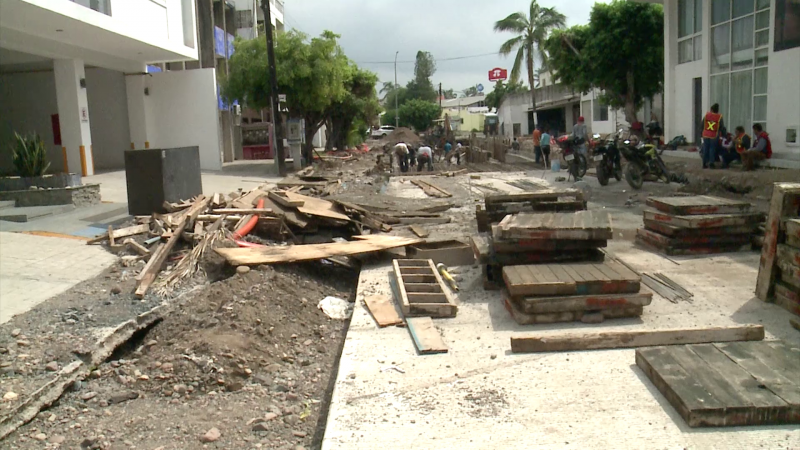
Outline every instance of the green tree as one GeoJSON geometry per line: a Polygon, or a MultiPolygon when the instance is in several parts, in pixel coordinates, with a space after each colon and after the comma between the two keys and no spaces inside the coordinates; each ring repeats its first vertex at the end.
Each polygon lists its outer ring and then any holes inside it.
{"type": "MultiPolygon", "coordinates": [[[[293,30],[277,35],[275,50],[276,68],[279,92],[287,96],[286,106],[290,117],[304,118],[305,122],[306,146],[306,157],[310,156],[313,149],[313,136],[328,117],[333,104],[342,100],[348,93],[345,84],[349,62],[337,42],[338,35],[328,31],[323,32],[320,36],[309,40],[305,34],[293,30]]],[[[235,52],[229,63],[229,75],[221,81],[223,96],[230,101],[237,100],[250,107],[261,109],[269,107],[270,90],[266,45],[263,39],[242,40],[238,38],[235,43],[235,52]]]]}
{"type": "Polygon", "coordinates": [[[487,107],[492,108],[499,108],[504,98],[509,95],[528,91],[528,88],[518,81],[512,81],[508,83],[505,83],[501,80],[497,81],[493,90],[488,94],[486,96],[485,102],[487,107]]]}
{"type": "Polygon", "coordinates": [[[375,91],[375,86],[378,81],[377,75],[369,71],[362,69],[350,62],[344,81],[346,93],[341,99],[333,103],[326,114],[331,125],[331,131],[326,148],[331,149],[335,147],[340,150],[347,148],[348,144],[352,143],[356,136],[353,132],[354,128],[360,128],[377,116],[380,108],[375,91]]]}
{"type": "MultiPolygon", "coordinates": [[[[554,8],[546,8],[539,6],[536,0],[531,0],[528,17],[522,12],[513,13],[495,24],[494,30],[498,32],[511,32],[517,35],[502,44],[499,51],[502,55],[507,56],[516,49],[516,54],[511,74],[511,81],[518,81],[524,63],[527,70],[528,82],[531,89],[532,108],[535,124],[537,120],[535,92],[534,67],[536,56],[544,63],[548,60],[544,48],[544,43],[551,31],[565,26],[566,17],[554,8]]],[[[635,15],[627,18],[632,21],[636,20],[635,15]]]]}
{"type": "Polygon", "coordinates": [[[602,100],[613,108],[624,108],[626,120],[632,124],[637,121],[636,111],[644,101],[661,91],[664,77],[663,22],[663,9],[661,5],[617,0],[610,4],[594,4],[588,25],[578,26],[554,33],[546,42],[546,48],[557,79],[583,92],[596,88],[603,90],[602,100]]]}
{"type": "Polygon", "coordinates": [[[433,86],[431,79],[436,70],[436,64],[431,53],[423,51],[418,51],[416,57],[414,73],[414,79],[408,82],[406,86],[406,99],[418,99],[426,101],[433,102],[438,99],[438,92],[433,86]]]}
{"type": "Polygon", "coordinates": [[[399,109],[400,124],[403,126],[411,126],[417,131],[422,131],[426,130],[432,126],[434,120],[439,119],[441,112],[439,105],[435,103],[417,99],[409,99],[399,109]]]}
{"type": "Polygon", "coordinates": [[[457,96],[453,89],[446,89],[448,90],[443,90],[443,95],[445,99],[453,99],[457,97],[457,96]]]}
{"type": "Polygon", "coordinates": [[[465,96],[468,97],[478,96],[479,92],[476,86],[471,86],[469,87],[463,91],[465,96]]]}

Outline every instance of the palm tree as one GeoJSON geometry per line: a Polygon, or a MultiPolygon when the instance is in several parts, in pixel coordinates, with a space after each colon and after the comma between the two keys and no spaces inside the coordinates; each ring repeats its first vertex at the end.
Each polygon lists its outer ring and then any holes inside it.
{"type": "Polygon", "coordinates": [[[554,29],[565,27],[566,17],[554,8],[544,8],[539,5],[536,0],[531,0],[529,15],[521,12],[513,13],[496,23],[493,29],[497,32],[512,32],[517,35],[500,46],[499,53],[506,56],[516,49],[517,51],[511,75],[511,81],[518,81],[524,59],[527,70],[528,81],[531,88],[532,106],[534,125],[537,125],[535,90],[534,65],[536,55],[544,63],[547,59],[543,45],[549,34],[554,29]]]}
{"type": "Polygon", "coordinates": [[[383,85],[379,93],[382,94],[387,94],[387,95],[395,90],[395,84],[391,81],[385,81],[387,82],[383,82],[383,85]]]}

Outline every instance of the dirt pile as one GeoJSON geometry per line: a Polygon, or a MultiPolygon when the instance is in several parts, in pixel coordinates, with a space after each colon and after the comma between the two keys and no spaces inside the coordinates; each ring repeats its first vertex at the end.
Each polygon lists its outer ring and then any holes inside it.
{"type": "Polygon", "coordinates": [[[331,320],[316,306],[326,295],[352,300],[358,275],[337,267],[309,264],[283,267],[260,266],[251,270],[242,269],[229,278],[197,288],[176,299],[171,313],[151,329],[136,336],[105,362],[94,368],[89,377],[63,396],[57,405],[42,413],[30,424],[8,437],[11,448],[42,448],[41,439],[62,443],[62,448],[92,448],[105,449],[135,446],[143,448],[201,448],[201,437],[214,427],[220,431],[218,448],[252,448],[258,442],[271,448],[312,448],[321,438],[318,421],[326,406],[327,392],[342,343],[346,322],[331,320]]]}
{"type": "Polygon", "coordinates": [[[391,133],[384,138],[381,142],[391,145],[395,145],[400,142],[417,145],[422,142],[422,139],[415,133],[410,129],[403,127],[399,127],[391,133]]]}

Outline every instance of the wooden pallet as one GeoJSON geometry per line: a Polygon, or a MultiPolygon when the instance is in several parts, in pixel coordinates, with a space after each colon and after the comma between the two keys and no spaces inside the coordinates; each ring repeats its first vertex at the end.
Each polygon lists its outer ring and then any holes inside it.
{"type": "Polygon", "coordinates": [[[665,213],[652,209],[643,210],[644,220],[650,220],[668,224],[683,228],[689,228],[693,229],[702,228],[715,228],[731,226],[740,226],[756,224],[763,220],[763,214],[759,213],[714,214],[702,215],[673,215],[665,213]]]}
{"type": "Polygon", "coordinates": [[[591,311],[587,310],[532,314],[524,312],[512,299],[506,297],[505,305],[515,322],[521,325],[547,324],[580,321],[587,323],[600,323],[607,319],[638,317],[643,314],[643,306],[629,306],[625,307],[591,311]]]}
{"type": "Polygon", "coordinates": [[[784,223],[784,227],[787,239],[792,237],[800,240],[800,219],[787,219],[784,223]]]}
{"type": "Polygon", "coordinates": [[[800,289],[780,281],[776,281],[775,286],[775,304],[800,317],[800,289]]]}
{"type": "Polygon", "coordinates": [[[666,236],[678,238],[683,237],[699,237],[703,236],[708,237],[730,234],[739,234],[752,233],[758,230],[759,226],[758,223],[754,223],[740,226],[701,228],[690,229],[679,227],[665,223],[651,220],[644,220],[645,228],[659,233],[666,236]]]}
{"type": "Polygon", "coordinates": [[[406,259],[406,260],[393,260],[394,278],[396,291],[403,314],[407,317],[420,316],[438,317],[442,318],[455,317],[458,309],[444,283],[432,260],[406,259]]]}
{"type": "Polygon", "coordinates": [[[641,277],[625,266],[615,261],[606,261],[600,264],[584,263],[527,265],[507,266],[503,268],[503,278],[509,292],[513,297],[530,296],[565,295],[585,295],[629,293],[638,293],[640,289],[641,277]]]}
{"type": "Polygon", "coordinates": [[[470,238],[472,249],[478,261],[483,264],[488,264],[500,266],[545,263],[590,261],[595,262],[602,262],[605,257],[605,253],[595,248],[588,248],[576,249],[565,251],[561,249],[549,251],[533,251],[525,250],[512,253],[499,253],[494,251],[493,246],[493,240],[487,236],[477,235],[470,238]]]}
{"type": "Polygon", "coordinates": [[[779,244],[777,247],[777,256],[779,261],[783,261],[785,263],[792,264],[796,266],[800,266],[800,249],[786,244],[779,244]]]}
{"type": "Polygon", "coordinates": [[[526,192],[506,194],[491,195],[485,197],[484,202],[487,207],[492,204],[515,202],[557,201],[561,198],[570,198],[582,201],[584,200],[583,192],[579,189],[562,189],[558,190],[548,189],[532,192],[526,192]]]}
{"type": "Polygon", "coordinates": [[[504,219],[508,214],[517,214],[523,212],[533,213],[554,212],[573,212],[587,209],[585,201],[559,201],[549,202],[544,202],[528,204],[512,203],[503,205],[503,208],[499,208],[497,204],[491,205],[493,209],[486,209],[478,204],[476,207],[476,218],[479,232],[489,232],[491,225],[498,223],[504,219]]]}
{"type": "Polygon", "coordinates": [[[685,248],[666,247],[648,240],[638,235],[635,238],[635,243],[649,250],[665,254],[671,256],[691,256],[708,255],[726,253],[734,253],[751,251],[751,245],[749,242],[743,245],[735,244],[727,244],[708,247],[704,246],[700,246],[685,248]]]}
{"type": "Polygon", "coordinates": [[[796,289],[800,290],[800,267],[783,260],[779,258],[777,264],[779,271],[779,275],[778,279],[783,282],[789,285],[794,287],[796,289]]]}
{"type": "Polygon", "coordinates": [[[593,294],[561,296],[544,296],[513,298],[511,299],[521,311],[527,314],[543,314],[565,312],[588,311],[599,311],[613,309],[619,309],[631,307],[641,307],[650,305],[652,301],[652,293],[648,292],[637,293],[593,294]]]}
{"type": "Polygon", "coordinates": [[[710,236],[688,236],[674,237],[666,236],[654,231],[642,227],[637,230],[637,236],[660,247],[683,248],[705,247],[712,248],[719,245],[744,245],[751,241],[751,233],[737,234],[725,234],[710,236]]]}
{"type": "Polygon", "coordinates": [[[609,213],[604,211],[579,211],[572,213],[546,213],[540,214],[522,213],[504,218],[497,227],[493,227],[493,238],[498,240],[519,239],[568,239],[572,240],[587,239],[612,239],[611,220],[609,213]]]}
{"type": "Polygon", "coordinates": [[[646,205],[666,213],[674,215],[694,215],[717,214],[741,213],[750,210],[751,204],[747,202],[731,200],[718,197],[698,195],[699,196],[673,197],[649,197],[646,201],[646,205]]]}
{"type": "Polygon", "coordinates": [[[636,350],[636,364],[641,369],[684,419],[690,427],[768,425],[800,424],[800,348],[792,347],[778,341],[758,341],[642,348],[636,350]]]}
{"type": "Polygon", "coordinates": [[[800,233],[800,223],[794,223],[800,215],[800,183],[775,183],[770,204],[770,208],[765,226],[765,237],[762,250],[756,287],[756,296],[763,301],[769,301],[773,298],[775,281],[777,273],[777,248],[778,244],[786,242],[786,235],[795,237],[800,245],[800,237],[795,233],[800,233]],[[785,232],[781,232],[781,227],[785,227],[785,232]]]}

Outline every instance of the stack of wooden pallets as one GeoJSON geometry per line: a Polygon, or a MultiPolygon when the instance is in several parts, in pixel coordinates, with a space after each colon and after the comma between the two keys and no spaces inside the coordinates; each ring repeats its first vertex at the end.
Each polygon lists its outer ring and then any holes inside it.
{"type": "Polygon", "coordinates": [[[491,226],[498,223],[508,215],[524,212],[568,212],[586,210],[586,204],[582,191],[575,189],[544,189],[539,191],[485,196],[484,205],[476,205],[476,216],[479,232],[491,232],[491,226]]]}
{"type": "Polygon", "coordinates": [[[776,183],[774,187],[762,250],[756,289],[756,294],[761,300],[772,301],[796,315],[800,316],[800,183],[776,183]]]}
{"type": "Polygon", "coordinates": [[[513,266],[503,267],[502,272],[506,287],[505,305],[516,322],[520,324],[534,324],[579,321],[587,323],[599,323],[608,318],[634,317],[642,315],[644,306],[650,305],[652,298],[652,293],[640,293],[641,277],[634,272],[618,262],[609,260],[602,263],[545,264],[513,266]]]}
{"type": "Polygon", "coordinates": [[[579,211],[571,213],[523,213],[507,216],[497,225],[492,226],[492,233],[473,236],[471,242],[478,261],[482,264],[484,275],[484,287],[488,289],[499,289],[502,285],[502,267],[507,266],[530,264],[543,264],[559,262],[580,262],[585,261],[602,262],[605,254],[598,249],[607,246],[607,240],[612,238],[610,216],[604,211],[579,211]]]}
{"type": "Polygon", "coordinates": [[[653,248],[668,255],[693,255],[732,252],[750,249],[752,236],[764,219],[763,213],[750,212],[751,203],[708,196],[689,196],[685,197],[651,197],[647,199],[648,209],[644,209],[644,227],[637,230],[636,242],[645,246],[653,248]]]}

